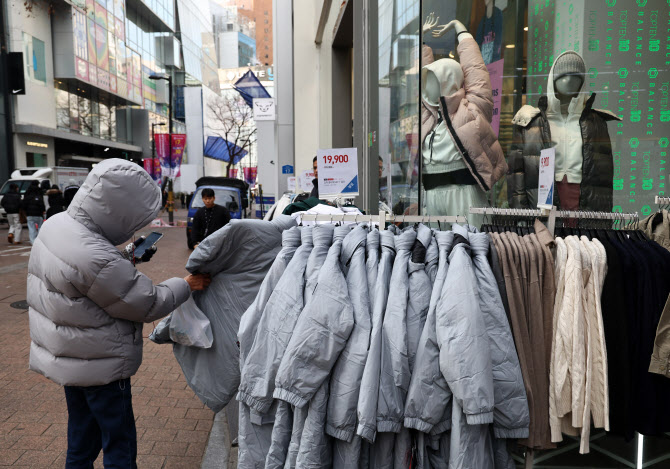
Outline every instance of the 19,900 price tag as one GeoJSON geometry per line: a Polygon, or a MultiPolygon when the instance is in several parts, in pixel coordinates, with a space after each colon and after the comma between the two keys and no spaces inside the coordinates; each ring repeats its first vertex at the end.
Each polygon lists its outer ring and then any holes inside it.
{"type": "Polygon", "coordinates": [[[317,161],[319,193],[319,197],[355,196],[359,194],[358,181],[358,173],[357,148],[341,148],[339,149],[323,149],[317,151],[317,161]]]}

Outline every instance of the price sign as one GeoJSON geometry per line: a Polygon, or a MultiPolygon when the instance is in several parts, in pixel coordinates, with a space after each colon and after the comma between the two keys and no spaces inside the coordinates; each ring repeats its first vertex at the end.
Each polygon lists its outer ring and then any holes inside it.
{"type": "Polygon", "coordinates": [[[317,151],[317,161],[319,193],[320,197],[329,196],[335,197],[340,195],[353,197],[359,194],[358,177],[357,148],[341,148],[339,149],[321,149],[317,151]]]}
{"type": "Polygon", "coordinates": [[[538,201],[537,206],[538,208],[551,209],[553,205],[554,182],[555,162],[555,148],[541,149],[538,185],[538,201]]]}

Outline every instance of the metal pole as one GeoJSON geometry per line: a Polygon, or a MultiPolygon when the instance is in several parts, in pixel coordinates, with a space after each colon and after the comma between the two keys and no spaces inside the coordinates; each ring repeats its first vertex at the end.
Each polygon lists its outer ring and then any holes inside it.
{"type": "Polygon", "coordinates": [[[172,135],[173,131],[172,112],[172,78],[169,74],[167,77],[169,92],[168,114],[169,126],[169,165],[171,173],[168,182],[168,222],[170,226],[174,225],[174,198],[173,189],[172,166],[172,135]]]}

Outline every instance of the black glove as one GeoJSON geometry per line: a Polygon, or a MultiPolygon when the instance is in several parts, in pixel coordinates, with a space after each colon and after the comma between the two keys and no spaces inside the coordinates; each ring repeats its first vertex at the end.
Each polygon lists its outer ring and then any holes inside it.
{"type": "Polygon", "coordinates": [[[145,251],[143,255],[139,258],[134,256],[134,251],[144,242],[146,238],[142,236],[135,241],[136,242],[128,244],[122,253],[126,259],[130,260],[134,265],[137,265],[144,262],[149,262],[157,250],[157,246],[153,246],[145,251]]]}

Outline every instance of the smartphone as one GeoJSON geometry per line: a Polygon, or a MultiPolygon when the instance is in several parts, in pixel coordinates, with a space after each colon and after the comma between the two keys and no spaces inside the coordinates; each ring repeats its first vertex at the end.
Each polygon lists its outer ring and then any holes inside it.
{"type": "Polygon", "coordinates": [[[134,251],[134,258],[141,258],[146,251],[152,247],[163,237],[163,233],[155,232],[151,232],[146,238],[143,243],[138,246],[134,251]]]}

